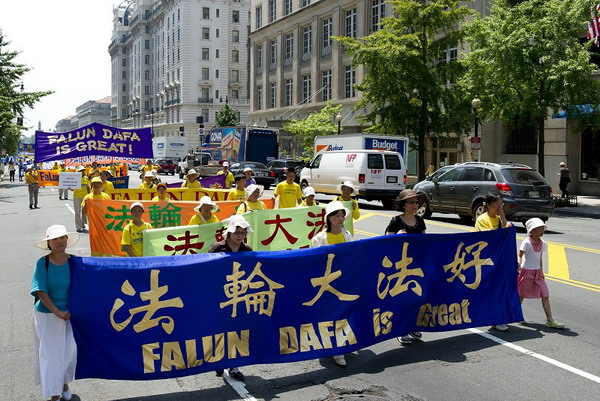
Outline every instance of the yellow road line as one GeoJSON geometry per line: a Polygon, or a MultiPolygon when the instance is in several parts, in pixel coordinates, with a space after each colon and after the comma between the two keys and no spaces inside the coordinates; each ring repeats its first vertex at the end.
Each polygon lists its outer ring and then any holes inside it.
{"type": "Polygon", "coordinates": [[[544,276],[549,280],[564,284],[565,284],[579,288],[585,289],[591,291],[600,293],[600,289],[593,285],[585,283],[581,284],[577,284],[580,282],[574,282],[571,280],[565,280],[548,276],[548,275],[544,276]]]}
{"type": "Polygon", "coordinates": [[[548,244],[548,274],[557,278],[568,280],[570,279],[569,268],[565,248],[564,246],[553,244],[548,244]]]}
{"type": "Polygon", "coordinates": [[[376,213],[367,212],[369,213],[361,214],[362,215],[358,218],[360,219],[355,220],[354,223],[367,219],[374,216],[375,214],[376,213]]]}

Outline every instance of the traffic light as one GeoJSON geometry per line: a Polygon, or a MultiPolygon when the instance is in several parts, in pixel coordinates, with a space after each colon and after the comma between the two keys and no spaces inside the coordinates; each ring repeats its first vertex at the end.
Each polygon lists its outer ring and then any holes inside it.
{"type": "Polygon", "coordinates": [[[198,124],[202,124],[204,123],[204,119],[202,115],[201,116],[197,116],[196,119],[196,123],[198,124]]]}
{"type": "Polygon", "coordinates": [[[179,129],[181,135],[184,135],[184,126],[180,126],[179,129]]]}

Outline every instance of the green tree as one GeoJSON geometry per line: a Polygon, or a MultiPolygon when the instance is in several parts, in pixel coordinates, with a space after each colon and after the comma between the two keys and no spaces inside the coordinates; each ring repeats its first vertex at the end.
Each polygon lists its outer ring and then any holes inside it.
{"type": "Polygon", "coordinates": [[[509,128],[532,121],[536,130],[538,143],[538,170],[544,176],[545,139],[544,134],[545,121],[548,116],[549,109],[557,111],[562,108],[574,112],[577,104],[597,103],[600,95],[600,83],[592,79],[592,74],[596,67],[590,63],[589,43],[582,43],[580,39],[586,30],[586,23],[590,17],[590,11],[597,1],[585,0],[526,0],[510,6],[506,0],[493,0],[490,15],[485,18],[476,18],[467,26],[468,40],[473,48],[464,61],[467,71],[463,84],[467,91],[482,100],[481,116],[488,120],[499,120],[509,128]]]}
{"type": "Polygon", "coordinates": [[[301,120],[292,119],[288,123],[284,124],[283,129],[291,133],[299,139],[304,153],[303,160],[308,161],[314,156],[314,140],[317,135],[333,135],[338,133],[338,127],[333,118],[341,111],[342,105],[333,106],[330,100],[320,111],[309,114],[305,119],[301,120]]]}
{"type": "Polygon", "coordinates": [[[462,73],[460,64],[448,56],[447,49],[460,47],[464,33],[460,26],[471,11],[456,0],[393,0],[393,17],[383,19],[382,28],[363,38],[337,37],[352,57],[353,65],[363,65],[365,69],[364,80],[355,87],[364,93],[356,108],[365,110],[361,122],[372,125],[367,130],[378,133],[407,136],[416,140],[418,152],[418,178],[424,178],[426,162],[425,157],[426,139],[450,133],[463,134],[470,130],[471,124],[470,106],[460,89],[453,84],[462,73]]]}
{"type": "Polygon", "coordinates": [[[0,148],[9,154],[15,154],[21,134],[25,129],[22,125],[22,118],[25,107],[33,107],[36,102],[42,97],[52,93],[48,91],[44,92],[27,92],[23,90],[23,75],[31,69],[22,64],[16,63],[15,59],[19,53],[15,51],[8,50],[9,42],[6,41],[0,30],[0,148]]]}
{"type": "Polygon", "coordinates": [[[227,103],[217,112],[216,119],[216,125],[219,127],[229,127],[234,126],[239,124],[239,119],[237,110],[236,110],[227,103]]]}

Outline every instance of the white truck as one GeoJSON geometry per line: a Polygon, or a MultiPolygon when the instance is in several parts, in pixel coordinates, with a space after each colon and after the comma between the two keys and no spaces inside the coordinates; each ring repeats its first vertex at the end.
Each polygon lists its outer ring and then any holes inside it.
{"type": "Polygon", "coordinates": [[[170,137],[156,137],[152,139],[153,146],[154,159],[170,159],[175,162],[188,154],[189,143],[187,138],[183,136],[174,136],[170,137]]]}

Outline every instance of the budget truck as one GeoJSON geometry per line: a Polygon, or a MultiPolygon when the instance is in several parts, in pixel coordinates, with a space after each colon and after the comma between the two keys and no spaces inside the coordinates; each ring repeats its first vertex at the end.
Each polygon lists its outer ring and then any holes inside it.
{"type": "Polygon", "coordinates": [[[405,162],[407,161],[409,146],[409,140],[407,137],[386,135],[362,134],[349,134],[345,135],[316,136],[314,144],[314,155],[322,154],[326,152],[335,151],[360,150],[370,150],[391,151],[398,152],[405,162]]]}

